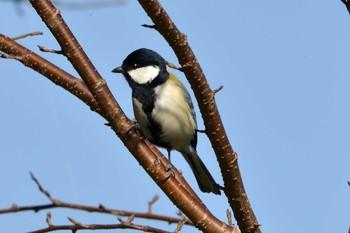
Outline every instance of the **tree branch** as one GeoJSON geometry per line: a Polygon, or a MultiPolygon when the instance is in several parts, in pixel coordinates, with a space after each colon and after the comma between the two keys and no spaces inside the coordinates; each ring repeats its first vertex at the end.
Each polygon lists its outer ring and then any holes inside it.
{"type": "MultiPolygon", "coordinates": [[[[32,179],[36,184],[41,192],[51,201],[51,204],[42,205],[24,206],[18,206],[14,203],[10,208],[4,209],[0,209],[0,214],[11,213],[26,211],[30,211],[39,212],[40,210],[58,208],[64,208],[80,210],[90,212],[110,214],[118,216],[133,216],[139,218],[149,219],[163,221],[170,223],[179,223],[185,220],[187,225],[193,225],[191,221],[187,219],[184,215],[182,218],[177,218],[168,216],[153,214],[150,210],[150,206],[146,213],[128,211],[111,209],[107,208],[101,204],[97,207],[75,204],[57,200],[46,190],[42,186],[37,178],[31,173],[30,174],[32,179]]],[[[150,201],[149,206],[154,204],[156,199],[154,198],[150,201]]]]}
{"type": "MultiPolygon", "coordinates": [[[[87,88],[83,81],[74,77],[58,67],[26,48],[25,48],[10,38],[0,34],[0,50],[6,53],[2,55],[9,58],[16,59],[28,67],[40,73],[57,85],[58,85],[65,89],[83,101],[94,111],[103,116],[103,114],[95,99],[87,88]]],[[[178,170],[173,165],[173,169],[175,173],[176,179],[184,187],[185,187],[195,201],[196,202],[204,206],[199,198],[191,188],[178,170]]],[[[149,149],[157,156],[154,162],[160,166],[160,162],[163,164],[167,164],[167,160],[154,145],[149,145],[149,149]]],[[[43,208],[50,208],[50,206],[44,205],[43,208]]],[[[35,211],[36,207],[28,207],[31,208],[35,211]]],[[[163,183],[160,179],[159,184],[163,183]]],[[[136,143],[138,141],[132,140],[136,143]]],[[[138,140],[142,140],[140,137],[138,140]]]]}
{"type": "Polygon", "coordinates": [[[12,40],[16,40],[24,38],[31,36],[42,35],[43,33],[38,31],[36,32],[28,33],[17,36],[12,38],[12,40]]]}
{"type": "Polygon", "coordinates": [[[341,0],[344,5],[345,5],[347,9],[349,14],[350,14],[350,1],[348,0],[341,0]]]}
{"type": "MultiPolygon", "coordinates": [[[[18,212],[29,211],[39,212],[39,211],[47,209],[62,208],[72,209],[98,213],[110,214],[118,216],[129,216],[133,215],[138,218],[141,218],[153,220],[157,220],[167,222],[170,224],[173,223],[178,223],[184,220],[183,219],[169,216],[161,215],[150,213],[135,212],[131,211],[119,210],[107,208],[100,204],[99,207],[95,207],[91,206],[76,204],[60,201],[59,203],[55,204],[36,205],[26,206],[18,206],[14,203],[10,208],[4,209],[0,209],[0,214],[14,213],[18,212]]],[[[191,221],[187,220],[186,225],[193,225],[191,221]]]]}
{"type": "Polygon", "coordinates": [[[30,232],[28,233],[43,233],[62,230],[70,230],[73,232],[75,232],[79,230],[92,230],[111,229],[132,229],[141,231],[145,232],[164,233],[172,233],[161,229],[148,226],[139,225],[131,223],[124,222],[119,224],[82,224],[78,222],[73,219],[68,217],[68,219],[74,224],[72,225],[51,225],[46,228],[41,229],[30,232]]]}
{"type": "MultiPolygon", "coordinates": [[[[94,97],[93,97],[83,81],[72,76],[56,66],[29,50],[25,48],[9,38],[0,34],[0,50],[11,55],[4,54],[18,60],[18,61],[42,74],[56,84],[67,90],[89,105],[91,109],[102,115],[103,114],[94,97]]],[[[136,142],[134,139],[130,140],[142,148],[139,149],[147,154],[150,150],[154,157],[149,158],[151,162],[155,166],[151,167],[153,172],[162,171],[166,173],[164,177],[167,175],[165,165],[164,168],[160,168],[161,164],[167,164],[166,158],[161,154],[157,148],[151,145],[149,148],[146,144],[147,149],[145,151],[143,147],[138,141],[143,140],[138,137],[136,142]]],[[[181,173],[174,167],[173,168],[177,178],[166,182],[178,183],[174,186],[185,188],[190,194],[188,199],[189,203],[195,203],[202,206],[202,208],[206,208],[195,193],[184,179],[181,173]]],[[[51,205],[28,206],[20,207],[14,205],[10,208],[0,211],[0,213],[4,213],[31,210],[38,211],[42,209],[61,207],[70,208],[75,208],[79,209],[84,206],[77,206],[67,203],[60,204],[63,204],[59,206],[51,205]]],[[[163,185],[161,178],[158,178],[158,184],[163,185]]],[[[100,212],[102,211],[96,209],[87,211],[95,211],[100,212]]],[[[137,148],[133,147],[134,151],[137,148]]],[[[189,206],[191,204],[184,204],[189,206]]],[[[106,210],[107,213],[110,210],[106,210]]]]}
{"type": "Polygon", "coordinates": [[[30,2],[55,37],[61,47],[62,53],[66,56],[83,80],[97,102],[103,114],[108,121],[110,125],[129,150],[152,178],[166,194],[174,204],[178,206],[189,218],[200,229],[207,232],[235,232],[235,229],[222,223],[211,214],[192,190],[185,182],[179,182],[181,176],[171,177],[164,182],[167,176],[166,167],[164,161],[167,161],[164,156],[159,157],[157,153],[153,153],[153,150],[145,143],[136,130],[129,130],[131,126],[131,122],[125,115],[109,90],[105,82],[91,63],[74,36],[65,23],[59,11],[47,0],[38,1],[30,0],[30,2]]]}
{"type": "Polygon", "coordinates": [[[193,90],[199,105],[205,125],[207,135],[210,140],[220,166],[224,181],[225,188],[224,190],[241,231],[244,233],[256,232],[260,232],[258,221],[252,209],[246,194],[238,165],[236,152],[232,149],[221,120],[215,101],[214,96],[215,92],[211,89],[199,64],[193,52],[188,43],[186,35],[180,31],[157,0],[139,0],[140,5],[142,6],[154,24],[154,28],[160,33],[169,44],[174,51],[193,90]]]}
{"type": "Polygon", "coordinates": [[[19,44],[12,39],[1,34],[0,35],[0,50],[4,52],[8,55],[15,59],[16,59],[26,66],[38,72],[44,76],[57,85],[58,85],[77,97],[90,107],[94,111],[103,115],[96,101],[82,80],[75,77],[71,75],[55,65],[41,57],[35,53],[19,44]]]}

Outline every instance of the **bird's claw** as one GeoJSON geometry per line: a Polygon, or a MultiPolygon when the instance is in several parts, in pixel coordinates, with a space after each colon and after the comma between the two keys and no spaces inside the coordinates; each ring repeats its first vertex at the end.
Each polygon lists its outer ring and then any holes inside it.
{"type": "Polygon", "coordinates": [[[172,165],[169,161],[166,166],[166,170],[168,174],[167,175],[165,179],[166,181],[171,176],[175,177],[175,173],[173,169],[172,170],[172,165]]]}
{"type": "Polygon", "coordinates": [[[127,129],[127,133],[128,132],[133,129],[136,129],[138,132],[140,130],[140,126],[136,120],[134,120],[136,119],[132,120],[132,125],[127,129]]]}

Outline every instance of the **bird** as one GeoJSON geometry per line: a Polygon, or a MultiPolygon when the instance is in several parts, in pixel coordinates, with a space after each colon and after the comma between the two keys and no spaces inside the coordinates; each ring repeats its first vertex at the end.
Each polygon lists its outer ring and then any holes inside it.
{"type": "Polygon", "coordinates": [[[168,159],[171,167],[170,153],[173,149],[181,153],[191,168],[201,191],[207,193],[221,194],[220,187],[216,182],[200,158],[196,151],[197,141],[197,128],[196,115],[192,101],[189,93],[181,81],[173,74],[168,70],[165,59],[156,52],[152,50],[144,48],[140,48],[130,53],[124,60],[120,66],[112,70],[112,72],[123,74],[132,91],[132,102],[135,119],[142,135],[149,141],[155,145],[166,149],[168,153],[168,159]]]}

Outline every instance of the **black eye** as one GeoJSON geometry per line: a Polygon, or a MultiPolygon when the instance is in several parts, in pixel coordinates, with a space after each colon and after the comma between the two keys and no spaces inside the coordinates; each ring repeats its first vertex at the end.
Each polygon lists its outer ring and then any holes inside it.
{"type": "Polygon", "coordinates": [[[135,69],[139,67],[139,64],[136,63],[131,66],[135,69]]]}

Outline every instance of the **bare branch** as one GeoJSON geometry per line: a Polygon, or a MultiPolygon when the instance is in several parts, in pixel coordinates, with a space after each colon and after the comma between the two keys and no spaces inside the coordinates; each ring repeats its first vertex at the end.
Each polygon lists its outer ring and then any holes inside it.
{"type": "Polygon", "coordinates": [[[135,216],[134,214],[130,216],[129,215],[127,221],[124,221],[122,218],[118,217],[117,218],[117,219],[120,223],[127,224],[133,223],[131,222],[134,220],[135,216]]]}
{"type": "Polygon", "coordinates": [[[75,232],[79,230],[93,230],[112,229],[132,229],[141,231],[145,232],[164,233],[171,233],[169,232],[161,229],[148,226],[138,225],[130,223],[110,224],[84,224],[80,223],[73,219],[68,217],[69,221],[70,221],[74,224],[72,225],[52,225],[46,228],[41,229],[29,232],[30,233],[43,233],[55,231],[70,230],[73,232],[75,232]]]}
{"type": "Polygon", "coordinates": [[[226,212],[226,213],[228,221],[228,225],[233,225],[232,216],[231,212],[228,208],[226,212]]]}
{"type": "Polygon", "coordinates": [[[10,58],[18,60],[26,66],[38,72],[44,76],[57,85],[58,85],[65,89],[77,97],[89,106],[91,110],[95,111],[103,116],[103,113],[99,107],[95,99],[87,88],[85,84],[82,80],[76,78],[58,67],[30,50],[24,47],[8,37],[0,34],[0,50],[7,54],[3,54],[6,58],[10,58]]]}
{"type": "Polygon", "coordinates": [[[213,90],[214,95],[215,95],[224,88],[223,87],[222,85],[217,88],[218,89],[213,90]]]}
{"type": "Polygon", "coordinates": [[[187,218],[184,218],[183,220],[179,222],[179,223],[174,231],[174,233],[177,233],[181,231],[183,226],[187,221],[187,218]]]}
{"type": "Polygon", "coordinates": [[[52,226],[51,221],[51,216],[52,218],[50,210],[47,214],[46,219],[46,221],[49,227],[52,226]]]}
{"type": "Polygon", "coordinates": [[[206,133],[206,130],[203,130],[197,129],[195,130],[199,133],[206,133]]]}
{"type": "Polygon", "coordinates": [[[157,30],[171,46],[176,55],[193,90],[200,108],[204,122],[207,135],[210,140],[220,166],[225,186],[224,190],[239,226],[242,232],[247,233],[256,232],[260,232],[258,221],[251,207],[245,191],[237,160],[238,156],[232,148],[227,136],[214,99],[214,93],[209,86],[202,69],[197,60],[187,40],[187,36],[178,29],[165,10],[157,0],[151,1],[143,0],[139,0],[139,2],[153,22],[157,30]]]}
{"type": "Polygon", "coordinates": [[[78,226],[84,228],[88,228],[88,225],[83,224],[73,219],[74,218],[67,217],[68,220],[76,226],[78,226]]]}
{"type": "Polygon", "coordinates": [[[168,162],[164,156],[154,152],[143,140],[139,133],[135,130],[128,131],[131,125],[131,121],[127,118],[113,97],[105,82],[82,49],[77,40],[64,21],[58,10],[47,0],[35,1],[37,0],[30,0],[30,2],[39,15],[55,37],[61,47],[63,53],[71,63],[85,83],[93,95],[105,117],[108,121],[113,129],[125,145],[147,172],[167,195],[174,204],[180,206],[182,211],[193,221],[198,228],[203,229],[208,227],[221,231],[232,231],[232,229],[223,226],[222,222],[217,219],[212,215],[186,182],[182,182],[182,176],[177,170],[173,168],[176,173],[176,178],[172,177],[165,182],[161,182],[167,177],[166,165],[168,162]],[[204,224],[203,218],[209,219],[204,224]],[[155,161],[162,161],[156,164],[155,161]]]}
{"type": "Polygon", "coordinates": [[[167,61],[166,60],[166,65],[169,67],[180,71],[183,72],[183,71],[182,67],[177,66],[172,63],[171,63],[167,61]]]}
{"type": "Polygon", "coordinates": [[[38,31],[36,32],[28,33],[20,35],[16,37],[11,38],[12,40],[16,40],[28,37],[30,36],[43,35],[43,33],[38,31]]]}
{"type": "Polygon", "coordinates": [[[58,207],[53,204],[40,205],[24,206],[18,206],[15,204],[13,204],[10,208],[2,209],[0,209],[0,214],[12,213],[26,211],[30,211],[39,212],[40,210],[49,209],[53,208],[58,207]]]}
{"type": "MultiPolygon", "coordinates": [[[[183,181],[181,175],[177,170],[173,169],[177,173],[176,178],[172,177],[165,182],[162,182],[167,175],[165,164],[168,162],[159,152],[155,152],[146,144],[135,130],[128,131],[131,124],[130,120],[126,117],[113,97],[104,81],[81,48],[76,39],[63,20],[58,10],[49,1],[45,0],[38,1],[30,0],[31,3],[56,38],[61,47],[63,53],[72,64],[84,81],[70,78],[66,80],[69,83],[73,82],[86,84],[88,88],[88,93],[91,103],[95,103],[99,113],[107,119],[113,129],[131,152],[148,173],[170,198],[175,205],[181,206],[182,211],[194,222],[198,228],[216,232],[233,232],[234,230],[223,224],[210,213],[186,182],[183,181]],[[206,221],[202,221],[205,217],[206,221]]],[[[50,64],[45,61],[41,60],[39,62],[33,61],[27,63],[27,57],[20,62],[33,68],[38,64],[41,68],[35,67],[38,71],[49,76],[46,70],[42,68],[43,64],[50,64]]],[[[193,61],[184,62],[179,61],[188,72],[192,69],[193,61]]],[[[4,51],[8,49],[1,47],[2,43],[8,39],[0,37],[0,49],[4,51]]],[[[180,45],[187,45],[186,35],[180,34],[180,39],[186,41],[180,45]]],[[[160,12],[159,16],[164,16],[165,11],[157,11],[160,12]]],[[[68,91],[77,90],[75,85],[68,91]]],[[[17,55],[17,51],[10,51],[15,55],[17,55]]],[[[77,96],[81,97],[78,93],[73,93],[77,96]]],[[[233,161],[236,162],[235,153],[233,161]]],[[[230,147],[229,144],[222,148],[230,147]]],[[[153,10],[159,10],[159,8],[153,8],[153,10]]],[[[206,89],[202,92],[206,95],[206,89]]],[[[241,211],[247,211],[244,207],[241,211]]],[[[153,1],[150,5],[155,6],[153,1]]],[[[224,137],[220,137],[226,142],[224,137]]],[[[63,82],[62,86],[67,84],[63,82]]],[[[218,134],[222,133],[218,130],[218,134]]],[[[225,155],[233,155],[229,153],[225,155]]],[[[238,164],[234,169],[238,168],[238,164]]],[[[232,166],[228,167],[232,169],[232,166]]]]}
{"type": "Polygon", "coordinates": [[[43,52],[46,52],[58,54],[62,54],[62,52],[63,51],[59,50],[48,49],[43,46],[38,45],[39,50],[43,52]]]}
{"type": "MultiPolygon", "coordinates": [[[[48,209],[61,208],[65,208],[85,211],[90,212],[109,214],[120,216],[129,216],[133,215],[138,218],[150,219],[155,220],[164,221],[170,223],[179,223],[183,219],[169,216],[162,215],[149,213],[134,212],[130,211],[112,209],[101,206],[97,207],[75,204],[61,201],[57,204],[36,205],[30,206],[18,206],[14,203],[10,208],[4,209],[0,209],[0,214],[12,213],[26,211],[31,211],[38,212],[42,210],[48,209]]],[[[191,221],[185,222],[188,225],[193,225],[191,221]]]]}
{"type": "Polygon", "coordinates": [[[140,26],[147,28],[156,29],[156,26],[154,25],[143,24],[140,26]]]}
{"type": "Polygon", "coordinates": [[[23,59],[23,58],[22,56],[18,56],[10,54],[2,53],[0,56],[1,58],[8,59],[14,59],[20,61],[24,60],[23,59]]]}
{"type": "Polygon", "coordinates": [[[159,199],[159,195],[156,194],[152,199],[153,200],[149,201],[148,206],[148,213],[152,213],[152,208],[154,203],[156,203],[159,199]]]}
{"type": "Polygon", "coordinates": [[[31,179],[36,183],[39,189],[52,203],[56,205],[60,203],[60,202],[56,200],[51,196],[49,192],[42,187],[38,180],[31,171],[30,173],[31,179]]]}
{"type": "MultiPolygon", "coordinates": [[[[88,212],[92,212],[110,214],[120,216],[125,216],[129,217],[131,216],[139,218],[149,219],[163,221],[170,223],[178,223],[183,220],[184,216],[179,216],[182,218],[178,218],[167,216],[149,213],[134,212],[121,210],[110,209],[101,204],[97,207],[75,204],[56,200],[47,190],[46,191],[40,183],[38,179],[32,174],[30,175],[39,188],[40,192],[49,198],[52,202],[52,204],[41,205],[27,206],[18,206],[14,203],[10,208],[4,209],[0,209],[0,214],[20,212],[23,211],[30,211],[39,212],[40,210],[58,208],[66,208],[86,211],[88,212]]],[[[47,223],[51,225],[51,213],[49,212],[47,216],[47,223]]],[[[186,223],[188,225],[193,225],[189,219],[186,223]]]]}
{"type": "Polygon", "coordinates": [[[134,222],[133,221],[135,217],[134,213],[133,215],[129,216],[127,222],[128,223],[134,222]]]}

